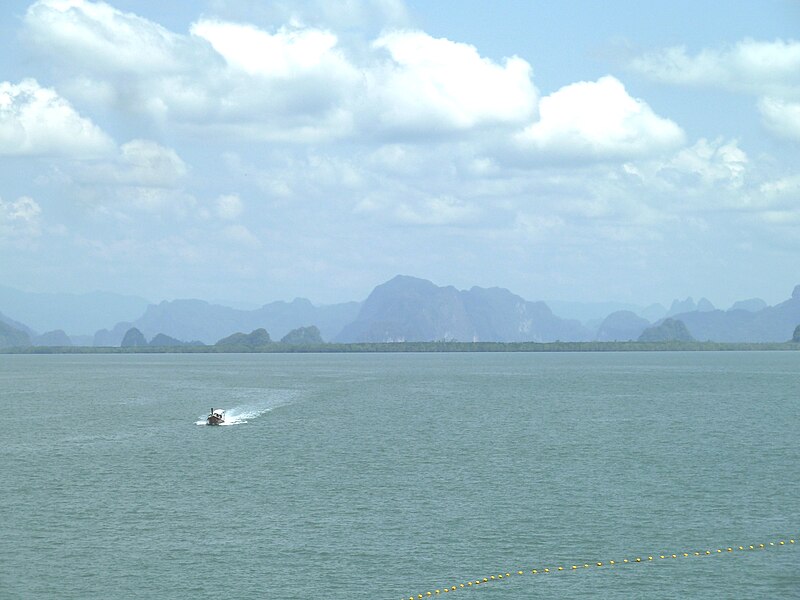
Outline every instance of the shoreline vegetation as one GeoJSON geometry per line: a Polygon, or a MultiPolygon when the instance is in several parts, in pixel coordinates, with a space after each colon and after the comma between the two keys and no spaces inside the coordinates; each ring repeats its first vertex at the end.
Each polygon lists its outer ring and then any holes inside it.
{"type": "Polygon", "coordinates": [[[791,341],[776,343],[734,343],[673,341],[663,342],[508,342],[470,342],[436,341],[428,342],[342,343],[291,344],[272,342],[257,346],[239,345],[133,346],[129,347],[75,346],[52,347],[48,346],[0,347],[0,354],[140,354],[205,353],[398,353],[533,352],[617,352],[644,351],[648,352],[667,351],[800,351],[800,343],[791,341]]]}

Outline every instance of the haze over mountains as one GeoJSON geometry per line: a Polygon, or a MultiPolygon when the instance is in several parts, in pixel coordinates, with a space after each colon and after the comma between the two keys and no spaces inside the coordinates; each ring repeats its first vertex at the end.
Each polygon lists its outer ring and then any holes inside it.
{"type": "Polygon", "coordinates": [[[737,302],[729,310],[717,310],[706,298],[675,300],[668,309],[656,304],[644,308],[612,303],[554,303],[562,313],[557,315],[544,301],[528,301],[503,288],[474,288],[462,290],[413,277],[398,276],[376,287],[366,300],[317,307],[306,299],[273,302],[249,311],[198,300],[177,300],[151,304],[140,298],[99,292],[81,295],[32,294],[0,286],[0,346],[29,345],[55,346],[76,345],[119,346],[127,332],[134,327],[146,338],[172,339],[213,344],[235,333],[264,329],[276,340],[301,327],[316,326],[323,340],[330,342],[451,341],[484,342],[617,341],[637,340],[641,337],[670,335],[722,342],[786,342],[800,322],[800,284],[786,301],[771,307],[757,297],[737,302]]]}

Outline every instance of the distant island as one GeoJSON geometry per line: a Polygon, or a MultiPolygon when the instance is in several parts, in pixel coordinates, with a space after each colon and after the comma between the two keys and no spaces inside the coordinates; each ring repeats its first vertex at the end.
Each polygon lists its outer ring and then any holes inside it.
{"type": "MultiPolygon", "coordinates": [[[[199,300],[177,300],[146,305],[141,314],[93,332],[67,333],[63,327],[39,333],[16,313],[21,313],[36,323],[56,324],[59,313],[65,322],[79,322],[68,315],[82,306],[89,311],[99,302],[115,303],[114,294],[69,296],[62,307],[58,295],[29,295],[0,285],[0,352],[249,352],[442,351],[549,351],[566,348],[571,351],[648,349],[770,348],[795,349],[800,335],[800,285],[796,286],[787,300],[771,307],[757,297],[735,302],[728,310],[717,309],[706,298],[674,300],[669,309],[657,304],[639,308],[606,302],[595,305],[555,304],[566,314],[583,315],[583,319],[558,315],[544,301],[529,301],[503,288],[474,288],[462,290],[401,274],[374,288],[365,300],[319,307],[304,299],[273,302],[252,310],[236,309],[199,300]]],[[[126,307],[141,311],[141,301],[121,296],[118,307],[108,306],[100,315],[121,314],[126,307]]]]}

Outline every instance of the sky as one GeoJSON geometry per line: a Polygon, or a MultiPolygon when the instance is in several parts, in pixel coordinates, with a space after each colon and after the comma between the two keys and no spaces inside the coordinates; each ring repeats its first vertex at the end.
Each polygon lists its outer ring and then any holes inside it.
{"type": "Polygon", "coordinates": [[[399,274],[422,277],[439,285],[505,287],[529,300],[670,304],[673,298],[705,297],[721,309],[755,295],[772,304],[786,300],[800,280],[800,6],[797,0],[730,1],[490,2],[463,0],[150,1],[10,0],[0,6],[0,284],[27,291],[80,293],[101,290],[159,300],[191,297],[256,305],[303,296],[320,305],[366,298],[373,287],[399,274]]]}

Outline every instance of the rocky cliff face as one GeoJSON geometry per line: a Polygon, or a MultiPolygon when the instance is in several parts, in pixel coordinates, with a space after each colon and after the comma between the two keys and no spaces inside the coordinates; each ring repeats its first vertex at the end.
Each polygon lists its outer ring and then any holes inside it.
{"type": "Polygon", "coordinates": [[[599,328],[596,337],[596,341],[626,341],[637,340],[644,330],[650,326],[650,322],[630,311],[618,311],[609,315],[603,322],[599,328]]]}
{"type": "Polygon", "coordinates": [[[637,340],[643,342],[694,341],[694,339],[683,322],[677,319],[667,318],[658,325],[646,329],[637,340]]]}
{"type": "Polygon", "coordinates": [[[498,341],[503,342],[526,341],[585,340],[592,336],[578,321],[559,319],[543,302],[529,302],[505,289],[497,288],[486,289],[474,287],[467,291],[460,291],[451,286],[440,287],[426,280],[405,276],[398,276],[390,281],[376,287],[365,302],[356,320],[345,328],[335,340],[339,342],[435,341],[498,341]]]}
{"type": "Polygon", "coordinates": [[[124,333],[133,325],[149,337],[161,333],[180,340],[197,340],[211,344],[235,331],[251,331],[258,328],[264,328],[278,336],[282,336],[294,329],[312,324],[318,327],[324,339],[331,339],[356,318],[359,307],[357,301],[327,306],[315,306],[306,299],[296,299],[291,302],[274,302],[254,310],[241,310],[197,300],[183,300],[165,301],[155,305],[150,305],[142,316],[133,322],[117,324],[111,331],[101,330],[95,334],[95,345],[104,346],[118,345],[124,333]]]}
{"type": "Polygon", "coordinates": [[[674,316],[683,322],[696,340],[704,341],[708,340],[720,342],[784,342],[789,338],[800,319],[800,284],[794,288],[791,298],[782,303],[754,312],[746,310],[738,310],[699,312],[682,313],[674,316]]]}

